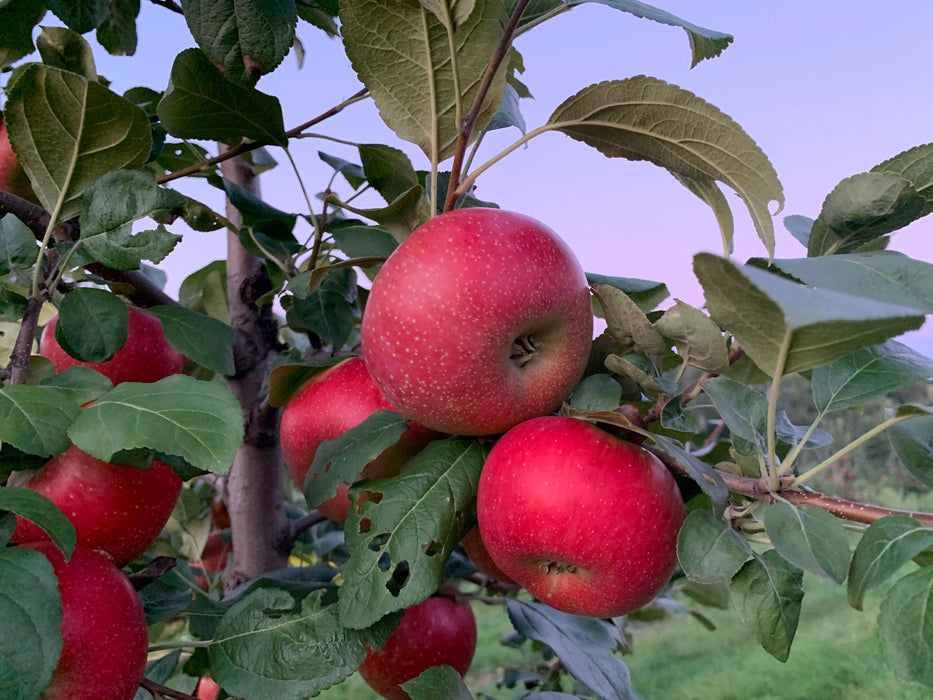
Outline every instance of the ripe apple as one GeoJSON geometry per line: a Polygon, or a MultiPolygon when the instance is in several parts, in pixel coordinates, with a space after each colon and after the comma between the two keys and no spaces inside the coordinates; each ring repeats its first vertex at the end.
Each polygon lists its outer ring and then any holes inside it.
{"type": "MultiPolygon", "coordinates": [[[[363,360],[357,357],[348,359],[318,374],[292,398],[283,410],[280,427],[280,443],[284,459],[294,483],[301,489],[318,447],[323,441],[335,439],[379,410],[393,410],[371,378],[363,360]]],[[[414,423],[409,423],[409,427],[397,443],[367,465],[358,479],[387,478],[398,474],[403,464],[437,435],[414,423]]],[[[350,506],[347,484],[338,484],[337,495],[318,507],[319,513],[341,524],[345,522],[350,506]]]]}
{"type": "Polygon", "coordinates": [[[62,627],[63,646],[60,658],[50,682],[40,697],[44,700],[132,700],[145,673],[148,643],[146,622],[142,605],[131,584],[122,572],[100,554],[78,546],[68,563],[52,543],[35,543],[28,546],[44,554],[52,565],[57,578],[62,601],[63,617],[62,627]]]}
{"type": "Polygon", "coordinates": [[[581,266],[565,243],[548,226],[520,214],[493,209],[469,208],[438,215],[416,230],[392,253],[376,276],[364,312],[362,324],[362,354],[377,386],[402,415],[440,432],[464,435],[498,434],[524,420],[553,412],[572,391],[585,369],[592,341],[593,321],[588,284],[581,266]]]}
{"type": "Polygon", "coordinates": [[[210,676],[204,676],[199,681],[196,691],[195,697],[201,700],[216,700],[218,694],[219,694],[220,687],[210,676]]]}
{"type": "MultiPolygon", "coordinates": [[[[45,495],[57,505],[74,524],[79,545],[106,553],[118,566],[123,566],[143,553],[158,535],[171,515],[181,489],[182,481],[174,471],[163,463],[156,461],[147,469],[109,463],[94,458],[72,445],[65,452],[46,463],[24,487],[45,495]]],[[[19,517],[12,541],[22,543],[48,540],[46,533],[32,523],[19,517]]]]}
{"type": "Polygon", "coordinates": [[[12,148],[3,117],[0,114],[0,189],[36,204],[39,203],[35,193],[27,176],[12,148]]]}
{"type": "Polygon", "coordinates": [[[40,353],[55,364],[58,373],[72,366],[83,366],[99,371],[110,379],[114,385],[127,381],[150,383],[181,372],[186,359],[166,339],[160,322],[155,316],[130,307],[127,339],[125,345],[113,355],[112,359],[99,363],[82,362],[67,354],[54,337],[54,329],[59,316],[54,316],[44,328],[40,340],[40,353]]]}
{"type": "Polygon", "coordinates": [[[529,420],[509,430],[492,448],[480,476],[477,506],[479,530],[491,557],[506,574],[546,604],[562,611],[596,617],[613,617],[631,612],[651,601],[668,582],[676,564],[676,538],[684,517],[684,503],[672,475],[654,455],[578,419],[552,416],[529,420]]]}
{"type": "Polygon", "coordinates": [[[429,668],[449,664],[463,676],[467,672],[475,652],[477,633],[475,617],[468,603],[455,601],[445,595],[437,595],[405,610],[398,626],[383,647],[377,650],[367,649],[366,657],[358,672],[371,688],[388,700],[406,700],[410,697],[399,685],[416,677],[429,668]]]}
{"type": "Polygon", "coordinates": [[[481,537],[478,525],[470,529],[462,539],[460,544],[467,555],[480,572],[501,583],[514,584],[515,582],[496,565],[489,553],[481,537]]]}
{"type": "MultiPolygon", "coordinates": [[[[205,572],[214,573],[221,572],[225,570],[233,550],[228,534],[223,531],[216,530],[209,533],[202,551],[199,566],[197,562],[192,562],[192,569],[196,570],[201,569],[205,572]]],[[[209,582],[206,577],[198,575],[196,579],[203,589],[209,588],[209,582]]]]}

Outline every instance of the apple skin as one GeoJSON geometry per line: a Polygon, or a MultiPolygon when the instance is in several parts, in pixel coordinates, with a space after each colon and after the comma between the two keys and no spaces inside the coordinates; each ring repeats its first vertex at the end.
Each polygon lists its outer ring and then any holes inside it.
{"type": "Polygon", "coordinates": [[[477,639],[476,621],[470,605],[442,595],[436,595],[405,610],[398,626],[383,647],[377,650],[368,648],[366,657],[358,672],[371,688],[389,700],[408,700],[409,696],[399,685],[416,677],[428,668],[449,664],[463,676],[467,671],[474,655],[477,639]]]}
{"type": "Polygon", "coordinates": [[[470,529],[461,540],[460,544],[466,554],[481,573],[501,583],[514,584],[515,582],[496,565],[483,542],[478,525],[470,529]]]}
{"type": "Polygon", "coordinates": [[[39,205],[38,199],[25,172],[12,148],[3,117],[0,114],[0,190],[4,191],[39,205]]]}
{"type": "Polygon", "coordinates": [[[553,416],[528,420],[509,431],[493,446],[482,471],[478,489],[477,512],[480,534],[494,562],[509,576],[543,602],[564,612],[603,618],[626,614],[649,603],[667,584],[676,566],[676,538],[686,512],[674,477],[656,457],[639,446],[621,440],[588,423],[571,418],[553,416]]]}
{"type": "Polygon", "coordinates": [[[203,676],[200,680],[197,686],[195,697],[201,700],[216,700],[220,690],[220,686],[209,676],[203,676]]]}
{"type": "Polygon", "coordinates": [[[388,258],[374,280],[362,320],[362,354],[377,386],[403,416],[440,432],[463,435],[487,435],[500,433],[524,420],[553,412],[576,386],[586,366],[592,341],[593,323],[589,287],[582,268],[567,245],[548,227],[524,215],[495,209],[469,208],[438,215],[417,229],[388,258]],[[534,347],[533,352],[522,351],[522,340],[534,347]]]}
{"type": "MultiPolygon", "coordinates": [[[[216,530],[209,533],[202,551],[199,566],[197,562],[192,562],[192,569],[196,571],[201,569],[205,572],[214,573],[224,571],[233,552],[232,543],[229,539],[229,533],[216,530]]],[[[203,589],[207,590],[210,586],[209,580],[204,576],[197,575],[196,580],[203,589]]]]}
{"type": "MultiPolygon", "coordinates": [[[[373,381],[362,359],[354,356],[318,374],[291,399],[283,410],[280,427],[280,445],[287,468],[296,486],[303,490],[306,475],[313,461],[317,448],[323,441],[335,439],[379,410],[394,410],[373,381]]],[[[389,448],[363,469],[358,479],[387,478],[398,474],[404,463],[418,452],[438,434],[415,423],[410,423],[397,444],[389,448]]],[[[340,524],[345,522],[350,509],[349,486],[342,483],[337,485],[337,494],[316,509],[322,514],[340,524]]]]}
{"type": "Polygon", "coordinates": [[[72,366],[83,366],[96,370],[109,378],[114,385],[129,381],[151,383],[183,371],[185,357],[174,348],[165,337],[160,321],[154,316],[134,308],[129,308],[129,323],[126,343],[111,359],[100,363],[90,363],[82,362],[67,354],[55,339],[54,329],[59,316],[54,316],[44,328],[40,340],[40,354],[52,361],[59,373],[72,366]]]}
{"type": "Polygon", "coordinates": [[[61,656],[49,684],[40,696],[41,700],[132,700],[145,673],[148,645],[147,628],[142,604],[126,576],[102,555],[78,546],[67,564],[57,548],[50,543],[35,543],[27,546],[44,554],[53,566],[61,593],[63,612],[62,632],[63,644],[61,656]]]}
{"type": "MultiPolygon", "coordinates": [[[[165,464],[155,461],[149,470],[104,462],[89,455],[72,445],[65,452],[46,463],[24,487],[46,496],[62,510],[75,526],[78,545],[103,552],[118,566],[123,566],[142,554],[159,534],[171,515],[182,486],[181,478],[165,464]]],[[[18,516],[12,541],[20,543],[47,541],[49,535],[30,522],[18,516]]]]}

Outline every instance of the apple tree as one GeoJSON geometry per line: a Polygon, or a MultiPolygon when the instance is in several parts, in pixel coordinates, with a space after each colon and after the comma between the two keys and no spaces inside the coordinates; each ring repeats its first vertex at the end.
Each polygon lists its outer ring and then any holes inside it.
{"type": "MultiPolygon", "coordinates": [[[[776,260],[774,215],[783,205],[782,185],[766,156],[738,124],[704,99],[655,77],[624,77],[585,86],[558,105],[544,124],[524,123],[521,37],[584,0],[278,0],[152,0],[159,10],[182,15],[195,45],[157,67],[164,90],[138,86],[118,91],[94,63],[103,51],[135,61],[139,1],[82,2],[0,1],[0,350],[0,696],[14,698],[205,697],[207,692],[245,698],[306,698],[359,672],[385,697],[462,698],[476,634],[471,602],[497,604],[533,661],[499,679],[500,687],[556,697],[636,697],[625,663],[631,620],[711,605],[734,605],[749,635],[778,661],[787,661],[801,617],[805,571],[834,581],[856,610],[885,583],[877,626],[888,661],[902,677],[933,687],[933,632],[925,622],[933,595],[933,514],[900,512],[815,489],[824,474],[870,440],[887,440],[903,469],[925,488],[933,484],[933,418],[923,402],[896,404],[891,393],[909,386],[929,387],[933,361],[895,339],[933,313],[933,266],[889,249],[895,232],[933,211],[933,146],[921,145],[838,183],[814,217],[788,216],[784,227],[802,246],[800,257],[776,260]],[[671,300],[665,282],[586,273],[538,212],[503,212],[475,183],[504,157],[546,132],[560,132],[612,158],[651,161],[708,204],[721,232],[723,254],[697,253],[692,264],[706,299],[702,308],[671,300]],[[361,83],[358,93],[293,126],[263,81],[290,53],[305,54],[298,30],[340,41],[361,83]],[[352,158],[330,155],[327,131],[353,103],[371,99],[398,142],[348,142],[352,158]],[[183,232],[216,238],[217,259],[203,259],[173,297],[164,291],[165,272],[183,232]],[[260,180],[278,161],[290,161],[305,199],[286,212],[263,201],[260,180]],[[738,194],[762,247],[761,256],[741,263],[731,257],[735,223],[725,192],[738,194]],[[835,417],[887,397],[888,412],[862,433],[843,442],[827,428],[835,417]],[[320,139],[328,180],[305,183],[288,146],[305,137],[320,139]],[[806,422],[782,401],[790,382],[803,386],[813,407],[806,422]],[[495,153],[486,135],[502,129],[516,137],[495,153]]],[[[687,32],[694,65],[725,52],[733,38],[635,0],[599,0],[614,9],[687,32]]]]}

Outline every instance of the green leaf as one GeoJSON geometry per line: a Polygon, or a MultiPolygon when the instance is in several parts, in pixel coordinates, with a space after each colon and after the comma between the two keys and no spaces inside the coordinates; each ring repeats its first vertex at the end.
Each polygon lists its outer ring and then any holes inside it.
{"type": "Polygon", "coordinates": [[[54,389],[62,396],[66,396],[75,403],[81,405],[91,402],[112,388],[112,382],[98,371],[82,366],[72,366],[59,373],[55,374],[40,381],[40,386],[54,389]]]}
{"type": "Polygon", "coordinates": [[[63,617],[61,599],[54,571],[47,558],[41,553],[25,548],[0,548],[0,570],[4,571],[0,579],[0,697],[16,700],[32,700],[38,698],[49,682],[58,662],[63,645],[61,627],[63,617]]]}
{"type": "Polygon", "coordinates": [[[692,581],[709,584],[731,580],[751,554],[751,548],[746,540],[735,531],[727,520],[717,517],[707,510],[693,510],[688,515],[678,535],[677,546],[678,560],[688,578],[692,581]]]}
{"type": "Polygon", "coordinates": [[[58,211],[58,220],[62,221],[77,215],[80,210],[79,198],[95,181],[112,169],[141,167],[149,155],[152,142],[148,118],[143,110],[94,81],[89,81],[76,74],[38,64],[29,64],[22,72],[10,91],[5,113],[11,141],[41,203],[48,211],[58,211]]]}
{"type": "Polygon", "coordinates": [[[763,372],[774,375],[786,336],[790,333],[790,342],[783,365],[783,374],[801,372],[832,361],[861,347],[879,343],[923,324],[924,315],[916,309],[798,284],[751,266],[742,266],[709,253],[700,253],[694,257],[694,270],[704,290],[710,317],[731,333],[763,372]]]}
{"type": "Polygon", "coordinates": [[[813,370],[811,381],[814,403],[818,411],[822,413],[859,406],[869,400],[895,390],[933,377],[933,360],[894,340],[890,340],[883,344],[860,349],[829,364],[818,367],[813,370]]]}
{"type": "Polygon", "coordinates": [[[524,134],[528,131],[525,120],[520,110],[520,96],[516,88],[511,84],[507,83],[504,90],[503,101],[499,109],[490,120],[486,128],[487,131],[491,131],[510,127],[514,127],[518,129],[524,134]]]}
{"type": "Polygon", "coordinates": [[[211,674],[228,693],[241,697],[266,697],[278,700],[302,700],[343,680],[353,673],[365,657],[367,646],[378,648],[386,642],[398,620],[398,616],[387,616],[368,629],[356,630],[343,627],[337,617],[335,606],[322,606],[323,591],[313,591],[299,603],[288,591],[272,588],[259,588],[246,595],[226,612],[217,627],[213,642],[209,647],[211,674]]]}
{"type": "Polygon", "coordinates": [[[899,461],[910,473],[927,486],[933,486],[933,416],[921,416],[893,425],[887,431],[889,440],[899,461]]]}
{"type": "Polygon", "coordinates": [[[888,662],[899,676],[933,687],[933,567],[925,567],[901,578],[891,589],[882,602],[878,617],[878,629],[883,649],[888,662]]]}
{"type": "Polygon", "coordinates": [[[812,258],[775,260],[773,264],[782,271],[795,277],[806,284],[890,303],[914,307],[927,313],[933,313],[933,264],[915,260],[895,251],[878,251],[874,252],[827,256],[812,258]]]}
{"type": "Polygon", "coordinates": [[[230,319],[226,289],[226,260],[218,260],[208,264],[191,274],[181,283],[179,291],[179,302],[187,308],[203,313],[223,322],[229,324],[230,319]]]}
{"type": "Polygon", "coordinates": [[[611,286],[625,293],[642,311],[647,312],[655,308],[658,304],[670,295],[665,283],[632,278],[615,277],[586,272],[586,278],[591,285],[601,284],[611,286]]]}
{"type": "Polygon", "coordinates": [[[180,306],[157,306],[146,309],[160,320],[167,339],[178,351],[198,364],[224,375],[231,376],[235,373],[234,354],[234,332],[230,326],[211,317],[180,306]]]}
{"type": "MultiPolygon", "coordinates": [[[[0,287],[0,328],[4,322],[16,322],[23,318],[27,312],[28,302],[26,298],[18,294],[9,291],[0,287]]],[[[9,355],[7,353],[7,360],[9,355]]]]}
{"type": "Polygon", "coordinates": [[[765,445],[766,437],[768,403],[766,396],[756,389],[725,377],[715,377],[705,385],[704,390],[713,402],[722,419],[733,435],[760,447],[765,445]]]}
{"type": "Polygon", "coordinates": [[[558,130],[597,149],[606,156],[648,161],[694,180],[712,180],[722,182],[736,192],[746,204],[759,236],[772,258],[774,251],[774,234],[769,203],[774,199],[782,208],[784,200],[783,189],[770,162],[754,141],[732,120],[716,108],[691,93],[657,79],[643,76],[604,82],[583,89],[560,105],[549,118],[547,128],[558,130]]]}
{"type": "MultiPolygon", "coordinates": [[[[459,130],[459,120],[470,109],[491,56],[502,36],[508,19],[504,4],[495,0],[477,0],[469,18],[455,26],[440,21],[434,13],[417,3],[400,3],[389,0],[341,0],[340,17],[345,49],[355,71],[372,96],[383,120],[401,139],[417,144],[432,163],[439,163],[453,155],[459,130]]],[[[492,83],[473,132],[475,138],[499,109],[506,85],[506,71],[500,69],[492,83]]],[[[447,4],[435,0],[435,7],[447,4]]]]}
{"type": "Polygon", "coordinates": [[[724,373],[729,367],[728,351],[725,339],[721,331],[709,317],[698,309],[678,300],[655,324],[655,328],[661,335],[674,341],[678,353],[685,363],[714,374],[724,373]]]}
{"type": "Polygon", "coordinates": [[[838,519],[819,507],[807,505],[794,506],[784,501],[765,506],[763,518],[767,533],[774,547],[782,557],[795,566],[842,584],[846,577],[850,561],[849,545],[843,525],[838,519]]]}
{"type": "Polygon", "coordinates": [[[304,493],[309,508],[315,508],[335,496],[338,483],[351,484],[358,478],[367,464],[375,459],[386,449],[396,444],[401,436],[407,429],[407,422],[393,411],[377,411],[357,426],[348,430],[334,440],[326,440],[318,446],[312,463],[305,478],[304,493]]]}
{"type": "Polygon", "coordinates": [[[372,186],[389,203],[394,201],[412,188],[420,184],[418,177],[408,157],[401,150],[380,144],[361,144],[358,148],[363,170],[366,178],[372,186]]]}
{"type": "Polygon", "coordinates": [[[647,19],[670,26],[683,28],[687,34],[692,52],[692,59],[691,68],[696,66],[700,61],[718,56],[726,49],[733,40],[731,35],[697,26],[663,10],[635,0],[566,0],[568,5],[576,5],[585,2],[597,2],[634,15],[638,17],[647,19]]]}
{"type": "Polygon", "coordinates": [[[0,277],[14,270],[28,269],[36,263],[38,252],[38,243],[31,231],[22,221],[12,214],[7,214],[0,219],[0,277]]]}
{"type": "Polygon", "coordinates": [[[391,234],[378,226],[364,226],[358,225],[336,228],[330,231],[336,247],[352,258],[379,257],[387,258],[397,248],[398,244],[391,234]]]}
{"type": "Polygon", "coordinates": [[[338,3],[334,0],[305,0],[297,6],[298,16],[309,23],[325,32],[330,37],[339,36],[339,28],[334,20],[338,12],[338,3]]]}
{"type": "Polygon", "coordinates": [[[338,157],[318,151],[318,155],[320,159],[332,167],[336,171],[342,174],[353,189],[357,189],[366,182],[366,177],[361,166],[338,157]]]}
{"type": "Polygon", "coordinates": [[[365,628],[388,613],[404,609],[424,600],[438,589],[443,579],[443,567],[450,553],[474,522],[476,489],[487,449],[474,440],[455,438],[431,443],[410,461],[403,473],[396,478],[362,482],[351,489],[351,500],[362,490],[382,494],[378,502],[371,500],[351,508],[345,528],[347,545],[352,554],[342,570],[346,581],[339,591],[340,618],[344,625],[357,629],[365,628]]]}
{"type": "Polygon", "coordinates": [[[797,627],[803,595],[802,582],[802,571],[787,562],[774,550],[769,550],[761,555],[757,555],[745,564],[733,580],[731,587],[732,598],[739,613],[745,624],[752,629],[757,640],[767,652],[783,663],[787,660],[797,627]]]}
{"type": "Polygon", "coordinates": [[[68,29],[60,27],[43,27],[41,32],[36,41],[36,46],[45,65],[76,73],[90,80],[97,80],[98,76],[90,44],[79,34],[68,29]]]}
{"type": "Polygon", "coordinates": [[[676,394],[678,389],[676,382],[659,376],[653,367],[644,368],[634,361],[644,357],[643,355],[631,354],[625,357],[613,354],[606,357],[604,363],[605,367],[614,374],[632,381],[649,397],[656,398],[666,394],[676,394]]]}
{"type": "Polygon", "coordinates": [[[661,450],[670,455],[685,472],[699,485],[701,489],[710,499],[717,513],[722,513],[729,496],[729,490],[722,477],[715,468],[684,449],[683,445],[672,438],[651,433],[651,438],[661,450]]]}
{"type": "Polygon", "coordinates": [[[25,488],[7,487],[0,489],[0,510],[16,514],[33,523],[46,532],[67,561],[71,556],[76,544],[76,533],[74,525],[68,518],[47,496],[25,488]]]}
{"type": "Polygon", "coordinates": [[[715,179],[707,177],[692,177],[673,171],[669,172],[685,187],[692,192],[712,209],[720,229],[723,246],[723,256],[729,256],[734,248],[734,218],[727,199],[717,184],[715,179]]]}
{"type": "Polygon", "coordinates": [[[594,284],[592,288],[599,302],[607,323],[608,331],[624,350],[634,349],[649,354],[662,354],[668,350],[668,344],[633,300],[616,287],[602,284],[594,284]]]}
{"type": "Polygon", "coordinates": [[[200,50],[189,49],[178,54],[172,67],[169,84],[157,109],[160,120],[168,133],[179,138],[213,140],[234,144],[245,138],[261,143],[287,146],[283,116],[278,99],[253,89],[245,88],[224,79],[220,72],[200,50]]]}
{"type": "Polygon", "coordinates": [[[430,205],[425,197],[423,188],[418,185],[413,187],[384,207],[368,209],[358,208],[340,200],[333,193],[326,198],[328,202],[378,223],[390,233],[396,241],[401,242],[414,230],[430,217],[430,205]]]}
{"type": "Polygon", "coordinates": [[[302,363],[288,363],[277,366],[269,374],[269,404],[274,407],[284,407],[292,397],[318,373],[345,360],[345,357],[326,357],[309,359],[302,363]]]}
{"type": "Polygon", "coordinates": [[[508,596],[506,603],[509,616],[516,631],[523,636],[542,643],[551,649],[569,673],[601,698],[620,700],[637,697],[631,687],[629,671],[622,661],[613,655],[619,641],[611,625],[605,621],[558,611],[538,602],[525,602],[508,596]]]}
{"type": "Polygon", "coordinates": [[[59,306],[59,315],[54,331],[56,340],[68,354],[81,361],[97,363],[109,360],[126,344],[129,319],[129,312],[124,302],[111,292],[95,288],[78,287],[64,296],[59,306]]]}
{"type": "Polygon", "coordinates": [[[931,211],[931,204],[914,189],[909,180],[892,172],[872,172],[859,174],[842,180],[825,199],[818,221],[825,227],[819,236],[811,235],[808,244],[808,256],[813,257],[838,253],[849,253],[874,240],[900,229],[931,211]]]}
{"type": "Polygon", "coordinates": [[[448,665],[430,667],[415,678],[401,684],[402,689],[406,691],[412,700],[436,700],[440,698],[447,700],[472,700],[473,696],[457,670],[448,665]]]}
{"type": "Polygon", "coordinates": [[[783,222],[785,227],[791,235],[806,247],[808,243],[814,223],[814,219],[800,215],[789,215],[784,218],[783,222]]]}
{"type": "Polygon", "coordinates": [[[569,401],[570,405],[579,410],[588,412],[611,411],[619,407],[622,399],[622,386],[608,374],[596,374],[585,378],[575,389],[569,401]]]}
{"type": "Polygon", "coordinates": [[[315,333],[336,351],[343,347],[358,321],[358,312],[355,302],[357,290],[355,273],[351,268],[332,269],[322,280],[319,288],[302,299],[296,295],[286,314],[288,325],[294,330],[315,333]]]}
{"type": "Polygon", "coordinates": [[[47,12],[44,2],[33,0],[8,0],[0,5],[0,24],[4,29],[4,40],[0,48],[0,69],[8,68],[20,59],[33,52],[35,48],[32,38],[33,29],[47,12]]]}
{"type": "Polygon", "coordinates": [[[233,82],[251,86],[262,76],[272,72],[282,61],[294,42],[297,13],[295,0],[181,0],[184,16],[192,35],[206,56],[223,70],[225,77],[233,82]]]}
{"type": "Polygon", "coordinates": [[[60,392],[50,388],[27,385],[10,385],[0,389],[0,442],[9,444],[25,453],[46,457],[57,455],[69,447],[70,441],[67,435],[68,428],[81,412],[79,404],[66,400],[60,392]]]}
{"type": "Polygon", "coordinates": [[[897,174],[909,181],[915,190],[931,204],[933,204],[933,144],[925,144],[907,150],[873,167],[870,172],[884,172],[897,174]]]}
{"type": "Polygon", "coordinates": [[[79,2],[72,0],[45,0],[48,7],[69,29],[82,34],[96,28],[103,18],[107,9],[108,0],[83,0],[79,2]]]}
{"type": "Polygon", "coordinates": [[[900,568],[918,554],[933,545],[933,528],[926,527],[911,517],[904,515],[890,515],[873,522],[862,535],[853,555],[849,569],[847,598],[850,606],[861,611],[865,592],[879,585],[896,573],[900,568]]]}
{"type": "Polygon", "coordinates": [[[239,404],[224,384],[200,381],[186,375],[173,375],[154,383],[122,383],[83,410],[67,432],[76,445],[96,458],[108,461],[117,451],[138,448],[146,448],[183,458],[195,467],[224,475],[230,468],[243,437],[243,417],[239,404]]]}
{"type": "Polygon", "coordinates": [[[140,10],[140,0],[109,0],[107,12],[97,29],[96,36],[97,40],[111,55],[120,56],[131,56],[135,54],[138,40],[136,28],[136,20],[140,10]]]}

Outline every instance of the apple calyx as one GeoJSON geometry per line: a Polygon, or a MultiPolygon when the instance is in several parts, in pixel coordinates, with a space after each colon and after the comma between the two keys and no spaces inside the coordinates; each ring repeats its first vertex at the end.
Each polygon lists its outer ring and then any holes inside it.
{"type": "Polygon", "coordinates": [[[509,359],[520,369],[524,367],[533,360],[538,350],[540,343],[536,341],[534,334],[521,335],[513,341],[510,352],[509,359]]]}

